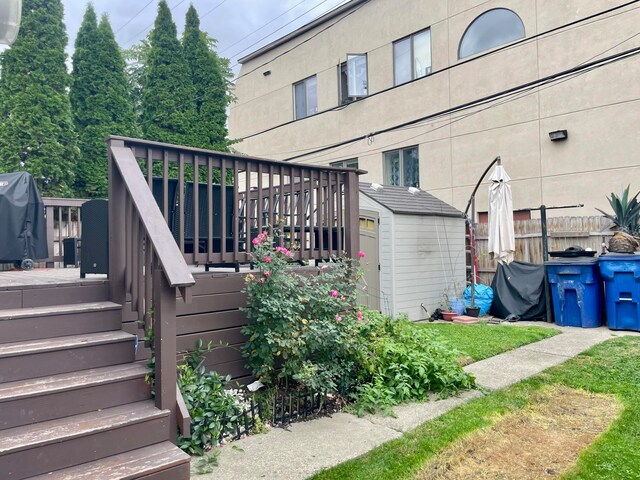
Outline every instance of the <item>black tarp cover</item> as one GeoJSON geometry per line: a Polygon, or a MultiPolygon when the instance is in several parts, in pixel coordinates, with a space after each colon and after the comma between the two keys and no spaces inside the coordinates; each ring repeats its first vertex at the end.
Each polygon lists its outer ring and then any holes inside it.
{"type": "Polygon", "coordinates": [[[494,292],[494,297],[491,312],[496,317],[504,319],[511,314],[516,315],[522,320],[544,319],[546,314],[545,301],[545,287],[544,283],[545,267],[541,265],[514,261],[507,265],[499,265],[491,285],[494,292]]]}
{"type": "Polygon", "coordinates": [[[48,258],[48,253],[44,215],[44,206],[33,177],[29,173],[23,172],[0,174],[0,261],[8,262],[13,261],[20,261],[27,258],[34,260],[48,258]]]}

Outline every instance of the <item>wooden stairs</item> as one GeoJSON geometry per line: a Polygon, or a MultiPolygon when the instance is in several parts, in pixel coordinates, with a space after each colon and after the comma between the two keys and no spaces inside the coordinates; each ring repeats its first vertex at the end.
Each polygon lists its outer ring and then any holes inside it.
{"type": "Polygon", "coordinates": [[[59,480],[93,479],[98,480],[134,479],[155,480],[181,480],[189,478],[189,457],[170,442],[169,411],[156,408],[145,380],[147,366],[135,362],[136,337],[121,331],[122,307],[107,300],[84,303],[5,309],[0,302],[0,476],[2,480],[38,479],[59,480]]]}

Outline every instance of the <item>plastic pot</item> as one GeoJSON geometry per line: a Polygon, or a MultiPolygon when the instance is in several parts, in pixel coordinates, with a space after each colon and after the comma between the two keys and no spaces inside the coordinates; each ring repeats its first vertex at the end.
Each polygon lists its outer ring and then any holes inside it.
{"type": "Polygon", "coordinates": [[[480,307],[466,307],[466,315],[472,317],[476,318],[479,317],[480,307]]]}

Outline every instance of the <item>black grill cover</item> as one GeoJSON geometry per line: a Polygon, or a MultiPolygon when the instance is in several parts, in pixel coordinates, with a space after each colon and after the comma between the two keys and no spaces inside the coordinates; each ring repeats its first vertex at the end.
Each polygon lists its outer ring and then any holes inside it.
{"type": "Polygon", "coordinates": [[[29,173],[23,172],[0,174],[0,260],[5,262],[18,261],[28,258],[34,260],[48,258],[48,252],[44,214],[44,206],[33,178],[29,173]]]}
{"type": "Polygon", "coordinates": [[[517,315],[522,320],[544,319],[546,311],[545,300],[545,287],[544,283],[545,267],[541,265],[514,261],[507,265],[499,264],[491,286],[494,292],[494,298],[490,314],[502,319],[507,318],[510,314],[517,315]]]}

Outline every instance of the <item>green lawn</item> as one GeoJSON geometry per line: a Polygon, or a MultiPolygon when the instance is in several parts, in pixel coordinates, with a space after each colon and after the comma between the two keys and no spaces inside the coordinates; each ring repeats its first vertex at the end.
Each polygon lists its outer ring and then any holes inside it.
{"type": "Polygon", "coordinates": [[[622,413],[609,429],[581,454],[577,464],[563,476],[563,480],[589,480],[640,479],[640,337],[621,337],[597,346],[566,363],[502,391],[495,392],[461,406],[434,420],[426,423],[400,438],[382,445],[361,457],[315,475],[313,479],[319,480],[340,479],[411,479],[420,468],[436,454],[451,443],[481,427],[491,425],[499,415],[521,409],[529,403],[533,393],[546,385],[557,384],[593,392],[614,394],[623,405],[622,413]]]}
{"type": "Polygon", "coordinates": [[[481,360],[515,348],[553,336],[559,333],[556,329],[534,326],[529,327],[498,325],[483,323],[471,325],[465,325],[449,323],[420,323],[415,326],[435,331],[448,341],[449,345],[475,361],[481,360]]]}

